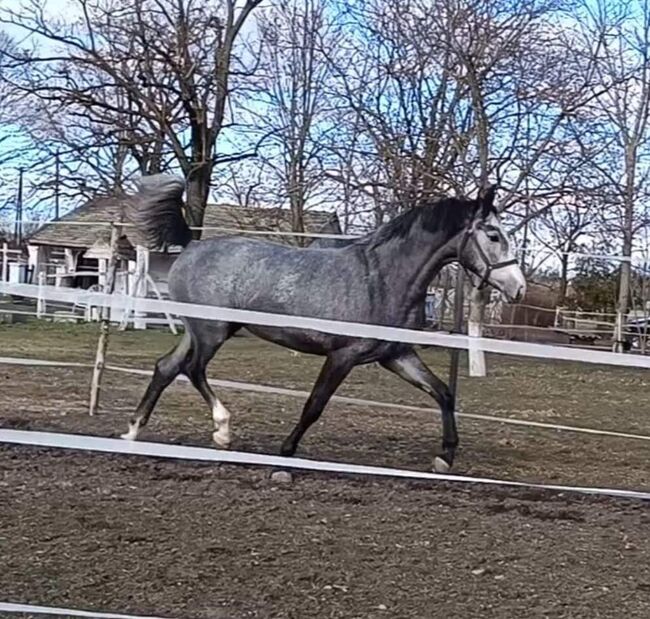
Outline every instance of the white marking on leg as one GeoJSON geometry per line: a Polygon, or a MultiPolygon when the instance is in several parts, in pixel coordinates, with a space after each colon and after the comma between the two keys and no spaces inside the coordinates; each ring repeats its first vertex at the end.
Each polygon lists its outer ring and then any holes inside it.
{"type": "Polygon", "coordinates": [[[139,431],[140,425],[138,420],[129,424],[129,428],[128,432],[121,435],[121,439],[130,440],[132,441],[136,439],[139,431]]]}
{"type": "Polygon", "coordinates": [[[229,448],[231,440],[230,433],[230,413],[226,407],[225,407],[217,398],[212,411],[212,413],[215,429],[213,436],[214,443],[223,448],[229,448]]]}

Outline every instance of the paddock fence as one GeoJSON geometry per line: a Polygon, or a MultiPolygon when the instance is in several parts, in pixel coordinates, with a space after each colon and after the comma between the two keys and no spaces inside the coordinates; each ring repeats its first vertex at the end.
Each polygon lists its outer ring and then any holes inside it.
{"type": "MultiPolygon", "coordinates": [[[[560,307],[541,307],[528,304],[507,305],[498,301],[488,304],[484,326],[485,334],[491,338],[563,345],[605,350],[610,349],[616,340],[616,314],[592,313],[560,307]]],[[[42,287],[48,286],[69,287],[81,278],[86,278],[86,289],[103,290],[106,276],[105,269],[67,268],[63,259],[43,264],[44,271],[38,273],[17,250],[9,250],[5,242],[3,249],[0,280],[4,282],[37,284],[42,287]]],[[[94,309],[73,303],[51,302],[43,296],[22,304],[0,299],[0,321],[23,320],[31,316],[41,319],[66,322],[90,322],[99,320],[98,312],[94,309]]],[[[452,328],[453,287],[448,280],[444,285],[439,281],[431,289],[426,302],[427,320],[430,329],[447,330],[452,328]]],[[[360,238],[360,234],[344,234],[232,228],[220,226],[200,226],[191,229],[217,232],[229,235],[240,235],[273,239],[293,237],[311,240],[352,240],[360,238]]],[[[118,270],[116,276],[130,296],[149,296],[161,299],[168,298],[164,282],[157,282],[147,275],[146,282],[139,281],[144,275],[133,268],[118,270]]],[[[179,320],[164,314],[137,315],[131,311],[114,317],[122,329],[134,328],[163,327],[175,332],[183,326],[179,320]]],[[[629,352],[646,354],[650,319],[640,325],[623,323],[621,335],[629,352]]],[[[71,227],[119,227],[127,230],[135,226],[127,222],[97,221],[59,221],[46,222],[48,226],[71,227]]],[[[620,256],[580,252],[571,252],[576,255],[608,260],[624,260],[620,256]]],[[[25,220],[24,225],[44,224],[36,221],[25,220]]]]}
{"type": "MultiPolygon", "coordinates": [[[[0,293],[31,299],[45,299],[47,303],[80,304],[99,309],[115,309],[190,317],[211,320],[223,320],[278,327],[295,327],[361,338],[468,350],[473,349],[496,354],[632,368],[650,369],[650,357],[535,343],[404,329],[381,325],[318,319],[309,317],[266,313],[129,296],[21,283],[0,282],[0,293]]],[[[650,490],[574,486],[436,473],[299,458],[287,458],[271,455],[138,441],[133,442],[116,439],[46,432],[0,429],[0,443],[24,446],[175,460],[189,460],[224,464],[304,470],[324,474],[365,476],[478,486],[520,488],[559,493],[608,497],[621,500],[650,501],[650,490]]],[[[155,619],[159,618],[0,602],[0,611],[14,614],[25,613],[104,619],[155,619]]],[[[600,430],[474,415],[487,421],[530,425],[553,430],[582,432],[598,435],[620,434],[619,438],[645,442],[650,440],[649,436],[617,433],[600,430]]],[[[90,368],[91,364],[1,357],[0,364],[12,364],[90,368]]],[[[221,386],[258,391],[271,388],[260,385],[235,384],[231,381],[220,381],[221,386]]],[[[148,374],[139,370],[108,365],[106,369],[118,372],[148,374]]],[[[352,398],[339,398],[350,403],[371,401],[352,398]]],[[[389,407],[402,407],[391,403],[379,403],[389,407]]],[[[306,392],[296,392],[291,395],[303,397],[306,392]]]]}

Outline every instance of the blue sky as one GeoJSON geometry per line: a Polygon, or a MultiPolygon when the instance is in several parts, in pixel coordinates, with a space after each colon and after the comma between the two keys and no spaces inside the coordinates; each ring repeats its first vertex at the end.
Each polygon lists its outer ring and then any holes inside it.
{"type": "MultiPolygon", "coordinates": [[[[12,159],[4,164],[0,170],[0,206],[14,195],[18,176],[18,169],[29,167],[28,155],[34,145],[26,135],[21,136],[18,128],[10,123],[10,118],[3,118],[0,114],[0,162],[4,159],[8,153],[12,153],[12,159]],[[24,157],[19,156],[21,152],[25,153],[24,157]]],[[[44,0],[45,13],[55,19],[60,16],[68,19],[79,12],[79,2],[74,0],[44,0]]],[[[19,44],[30,44],[36,42],[41,49],[51,49],[52,45],[47,39],[39,41],[19,27],[3,24],[0,28],[9,35],[19,44]]],[[[220,154],[227,154],[235,150],[232,140],[232,132],[224,130],[223,137],[220,141],[219,150],[220,154]]],[[[256,25],[255,20],[248,18],[242,36],[255,36],[256,25]]],[[[11,9],[19,5],[20,0],[0,0],[0,9],[11,9]]],[[[62,211],[66,210],[75,206],[75,201],[66,203],[62,200],[62,211]]],[[[29,172],[26,172],[26,183],[29,184],[29,172]]],[[[0,210],[0,219],[4,215],[0,210]]]]}
{"type": "MultiPolygon", "coordinates": [[[[0,205],[3,203],[3,198],[14,193],[17,176],[17,169],[20,165],[26,163],[18,158],[8,165],[3,166],[0,172],[0,179],[4,179],[6,184],[4,188],[0,187],[0,205]]],[[[78,7],[78,3],[65,0],[46,0],[45,4],[47,13],[53,17],[64,15],[69,18],[71,14],[71,7],[78,7]]],[[[16,136],[0,144],[0,160],[4,151],[13,150],[28,152],[30,144],[28,138],[16,136]]],[[[19,41],[25,38],[23,32],[18,27],[2,27],[5,31],[19,41]]],[[[16,129],[10,125],[3,125],[0,118],[0,138],[9,134],[17,134],[16,129]]],[[[0,0],[0,8],[10,8],[21,0],[0,0]]],[[[220,152],[226,152],[230,147],[226,136],[220,145],[220,152]]],[[[617,0],[610,0],[612,7],[618,4],[617,0]]],[[[590,5],[596,5],[597,0],[589,0],[590,5]]],[[[249,20],[249,28],[253,27],[254,20],[249,20]]],[[[74,205],[70,203],[64,204],[64,208],[74,205]]]]}
{"type": "MultiPolygon", "coordinates": [[[[9,162],[5,162],[0,170],[0,205],[15,195],[17,187],[18,169],[28,163],[24,158],[20,157],[21,152],[27,153],[33,145],[29,137],[20,134],[20,130],[9,122],[9,119],[0,117],[0,161],[4,161],[9,152],[15,155],[9,162]]],[[[1,29],[18,43],[29,44],[31,39],[22,28],[2,23],[1,29]]],[[[68,0],[47,0],[44,4],[47,13],[55,17],[65,13],[68,4],[68,0]]],[[[19,0],[0,0],[0,9],[18,9],[20,5],[19,0]]],[[[0,213],[2,219],[5,213],[0,213]]]]}

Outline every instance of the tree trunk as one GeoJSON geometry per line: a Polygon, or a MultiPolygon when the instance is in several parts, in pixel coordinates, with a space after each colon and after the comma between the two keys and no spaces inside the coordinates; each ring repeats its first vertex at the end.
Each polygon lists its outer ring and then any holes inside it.
{"type": "Polygon", "coordinates": [[[630,147],[626,153],[626,183],[624,199],[624,215],[622,255],[625,261],[621,263],[615,337],[613,348],[614,352],[623,352],[623,346],[624,324],[628,309],[630,294],[631,260],[633,237],[634,211],[635,194],[636,148],[630,147]]]}
{"type": "MultiPolygon", "coordinates": [[[[305,233],[304,220],[304,206],[301,200],[291,200],[292,232],[301,233],[305,233]]],[[[301,247],[305,245],[306,241],[305,237],[297,236],[293,238],[296,245],[301,247]]]]}
{"type": "MultiPolygon", "coordinates": [[[[490,168],[489,157],[489,122],[486,111],[484,94],[480,80],[473,67],[468,66],[468,74],[472,106],[475,117],[475,125],[480,173],[478,185],[480,196],[487,188],[490,168]]],[[[473,287],[470,296],[470,304],[468,320],[468,336],[473,337],[482,337],[483,321],[486,305],[490,295],[487,289],[479,290],[473,287]]],[[[470,346],[468,351],[469,377],[486,377],[486,364],[484,351],[473,346],[470,338],[470,346]]]]}
{"type": "MultiPolygon", "coordinates": [[[[186,202],[186,212],[185,217],[189,226],[194,227],[200,227],[203,225],[206,206],[210,188],[211,168],[208,164],[193,170],[187,177],[186,202]]],[[[192,230],[193,239],[200,239],[202,230],[192,230]]]]}
{"type": "MultiPolygon", "coordinates": [[[[625,319],[628,311],[630,292],[631,264],[628,260],[621,263],[618,301],[616,323],[615,341],[613,348],[615,352],[623,352],[623,343],[625,319]]],[[[630,258],[632,246],[631,229],[624,231],[624,239],[622,253],[624,258],[630,258]]]]}
{"type": "MultiPolygon", "coordinates": [[[[289,177],[289,185],[288,189],[291,214],[291,222],[292,232],[301,233],[305,233],[304,220],[305,192],[304,187],[303,176],[298,169],[299,162],[292,162],[289,177]]],[[[297,236],[293,238],[296,245],[301,246],[305,245],[305,238],[297,236]]]]}
{"type": "Polygon", "coordinates": [[[561,267],[560,282],[560,286],[557,303],[558,306],[563,307],[566,301],[567,290],[568,284],[568,262],[569,258],[568,254],[563,253],[561,257],[561,267]]]}

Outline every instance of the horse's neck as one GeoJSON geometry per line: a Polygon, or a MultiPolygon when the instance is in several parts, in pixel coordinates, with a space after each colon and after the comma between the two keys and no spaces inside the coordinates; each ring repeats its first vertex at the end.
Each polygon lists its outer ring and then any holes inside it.
{"type": "Polygon", "coordinates": [[[395,238],[371,247],[382,278],[389,289],[390,295],[406,304],[418,302],[426,293],[430,283],[443,266],[455,258],[454,238],[443,232],[431,233],[418,229],[402,238],[395,238]]]}

